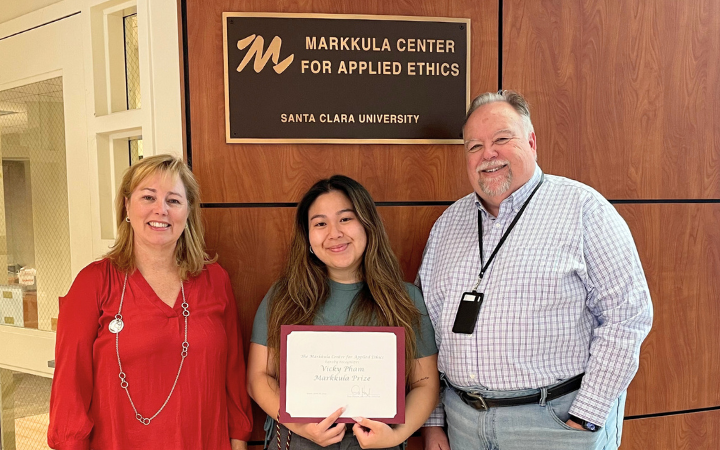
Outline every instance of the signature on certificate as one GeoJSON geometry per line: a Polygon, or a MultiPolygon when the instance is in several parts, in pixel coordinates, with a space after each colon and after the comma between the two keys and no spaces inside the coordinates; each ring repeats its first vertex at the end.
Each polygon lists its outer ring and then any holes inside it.
{"type": "Polygon", "coordinates": [[[352,398],[363,397],[369,397],[373,398],[380,397],[379,395],[371,393],[371,388],[368,386],[353,385],[351,389],[351,393],[347,396],[352,398]]]}

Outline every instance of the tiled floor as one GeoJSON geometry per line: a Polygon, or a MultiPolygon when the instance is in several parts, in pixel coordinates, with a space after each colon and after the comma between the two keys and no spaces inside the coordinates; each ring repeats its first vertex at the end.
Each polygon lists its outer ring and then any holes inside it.
{"type": "MultiPolygon", "coordinates": [[[[52,379],[14,372],[13,376],[14,392],[14,406],[13,410],[15,421],[15,450],[41,450],[50,449],[47,445],[47,431],[49,420],[49,402],[52,379]]],[[[0,450],[3,448],[0,443],[0,450]]]]}
{"type": "Polygon", "coordinates": [[[15,420],[15,428],[16,450],[45,450],[50,448],[47,445],[47,432],[49,421],[49,413],[25,417],[15,420]]]}

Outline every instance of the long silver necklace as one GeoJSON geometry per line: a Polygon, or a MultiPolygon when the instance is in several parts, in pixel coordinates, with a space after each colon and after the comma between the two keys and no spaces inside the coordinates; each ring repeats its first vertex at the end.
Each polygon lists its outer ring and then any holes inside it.
{"type": "Polygon", "coordinates": [[[189,306],[185,299],[184,286],[181,281],[181,289],[183,301],[182,305],[185,327],[184,340],[182,344],[181,360],[177,374],[169,394],[163,404],[157,412],[150,417],[144,417],[138,412],[129,392],[129,383],[126,375],[123,370],[119,352],[119,333],[125,327],[121,313],[128,276],[126,273],[118,312],[108,326],[110,332],[115,334],[116,353],[118,361],[119,371],[120,385],[125,391],[132,407],[135,413],[135,418],[144,425],[149,425],[152,420],[156,418],[168,403],[173,393],[177,383],[186,357],[187,357],[189,345],[188,340],[188,328],[189,306]]]}

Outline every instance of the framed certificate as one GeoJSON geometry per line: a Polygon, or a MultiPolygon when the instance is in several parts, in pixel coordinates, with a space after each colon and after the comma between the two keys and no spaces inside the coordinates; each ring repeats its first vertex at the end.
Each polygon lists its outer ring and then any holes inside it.
{"type": "Polygon", "coordinates": [[[281,330],[280,387],[280,422],[319,422],[341,407],[347,407],[337,422],[353,423],[352,417],[363,417],[387,423],[405,423],[405,335],[403,327],[320,326],[282,325],[281,330]]]}

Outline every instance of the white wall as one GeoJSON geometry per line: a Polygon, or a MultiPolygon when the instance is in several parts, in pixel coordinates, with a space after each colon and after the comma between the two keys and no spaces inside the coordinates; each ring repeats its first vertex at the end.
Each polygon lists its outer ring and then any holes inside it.
{"type": "MultiPolygon", "coordinates": [[[[108,114],[98,110],[98,95],[106,95],[103,75],[96,69],[105,65],[97,59],[98,42],[103,46],[104,32],[91,24],[93,15],[101,15],[108,7],[129,2],[90,0],[31,0],[1,0],[3,10],[0,16],[0,91],[61,75],[63,80],[69,228],[71,245],[70,266],[72,279],[86,265],[106,252],[111,239],[102,239],[100,206],[113,201],[114,192],[101,190],[101,184],[106,181],[103,174],[112,173],[112,168],[104,167],[114,159],[107,157],[114,137],[142,133],[145,156],[163,153],[183,154],[178,7],[176,0],[137,0],[142,105],[141,109],[108,114]],[[29,7],[42,8],[26,13],[29,7]],[[5,8],[8,1],[13,3],[12,8],[5,8]]],[[[26,331],[29,340],[41,333],[15,329],[10,334],[0,326],[0,365],[21,371],[24,358],[28,358],[26,366],[36,372],[42,363],[32,360],[32,354],[46,356],[52,353],[54,337],[39,339],[37,344],[46,350],[27,352],[16,346],[19,333],[26,331]]]]}
{"type": "MultiPolygon", "coordinates": [[[[84,185],[69,186],[71,217],[91,207],[92,216],[86,226],[76,225],[85,241],[91,235],[90,249],[90,255],[78,248],[79,258],[73,258],[73,276],[93,258],[101,256],[112,241],[100,238],[100,203],[110,199],[100,197],[99,174],[103,174],[102,157],[98,159],[98,151],[108,151],[102,144],[108,137],[131,130],[141,130],[145,154],[172,153],[182,157],[183,152],[178,15],[178,6],[175,0],[140,0],[136,2],[139,29],[142,105],[141,109],[108,114],[96,111],[96,95],[103,95],[106,90],[98,88],[98,79],[95,68],[104,64],[93,57],[93,28],[91,24],[91,11],[104,10],[107,6],[128,2],[90,0],[65,0],[57,2],[37,0],[34,5],[52,4],[0,24],[0,38],[20,33],[0,41],[0,90],[17,86],[52,70],[62,70],[63,61],[49,61],[57,57],[46,50],[50,47],[48,39],[60,40],[65,50],[65,60],[73,59],[73,65],[77,64],[76,56],[80,55],[80,67],[70,68],[81,73],[65,89],[66,112],[65,117],[69,143],[73,131],[83,129],[85,149],[74,145],[67,148],[67,164],[69,172],[74,166],[82,169],[75,175],[86,180],[84,185]],[[74,13],[80,14],[35,29],[29,29],[74,13]],[[68,111],[67,104],[83,106],[68,111]],[[72,23],[70,29],[62,23],[72,23]]],[[[0,18],[14,15],[20,6],[16,5],[0,18]]],[[[13,2],[21,0],[3,0],[13,2]]]]}

